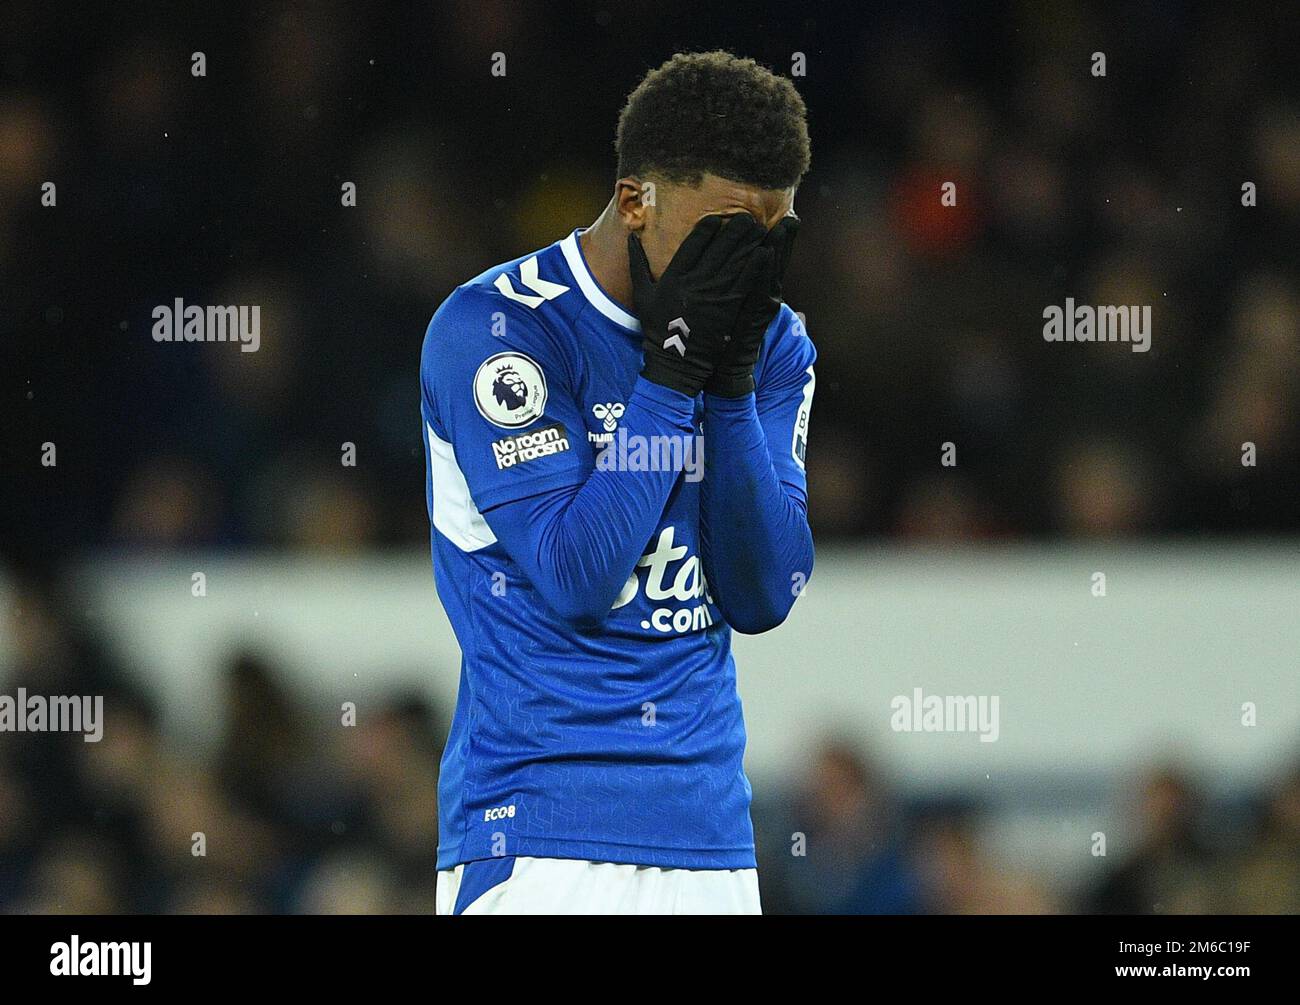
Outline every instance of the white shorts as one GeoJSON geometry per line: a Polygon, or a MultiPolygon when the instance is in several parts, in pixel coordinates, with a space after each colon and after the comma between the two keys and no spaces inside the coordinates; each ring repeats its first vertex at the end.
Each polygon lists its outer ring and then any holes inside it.
{"type": "Polygon", "coordinates": [[[713,914],[761,914],[756,869],[704,870],[653,867],[569,859],[519,857],[474,861],[438,873],[435,909],[438,915],[549,914],[609,915],[713,914]]]}

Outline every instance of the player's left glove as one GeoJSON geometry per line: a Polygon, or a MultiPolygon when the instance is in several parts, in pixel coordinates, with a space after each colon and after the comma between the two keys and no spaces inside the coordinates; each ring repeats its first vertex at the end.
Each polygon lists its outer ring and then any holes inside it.
{"type": "Polygon", "coordinates": [[[765,280],[749,293],[738,315],[735,327],[724,352],[704,388],[706,393],[727,398],[742,397],[756,390],[753,374],[767,329],[781,306],[783,277],[799,227],[799,218],[788,214],[766,236],[760,249],[770,252],[765,280]]]}

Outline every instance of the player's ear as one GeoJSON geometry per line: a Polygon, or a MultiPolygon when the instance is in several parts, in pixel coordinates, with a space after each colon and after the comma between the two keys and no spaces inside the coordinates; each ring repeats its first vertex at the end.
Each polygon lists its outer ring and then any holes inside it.
{"type": "Polygon", "coordinates": [[[630,232],[640,233],[647,227],[654,211],[655,203],[655,183],[632,177],[617,180],[614,199],[619,219],[630,232]]]}

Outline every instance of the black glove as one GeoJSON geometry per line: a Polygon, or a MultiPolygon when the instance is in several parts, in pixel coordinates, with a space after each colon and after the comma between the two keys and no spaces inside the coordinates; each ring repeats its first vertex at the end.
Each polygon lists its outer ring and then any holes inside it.
{"type": "Polygon", "coordinates": [[[714,215],[701,219],[681,245],[657,283],[652,279],[645,253],[636,234],[628,234],[628,251],[636,312],[642,325],[644,358],[642,377],[693,397],[701,391],[734,332],[737,317],[752,289],[763,282],[772,265],[768,256],[756,256],[765,234],[761,225],[746,212],[728,216],[714,215]]]}
{"type": "Polygon", "coordinates": [[[709,394],[730,398],[741,397],[755,390],[753,371],[758,359],[766,332],[781,305],[783,277],[799,227],[798,217],[790,215],[783,218],[767,235],[755,258],[767,252],[767,269],[761,284],[751,290],[738,316],[735,330],[704,389],[709,394]]]}

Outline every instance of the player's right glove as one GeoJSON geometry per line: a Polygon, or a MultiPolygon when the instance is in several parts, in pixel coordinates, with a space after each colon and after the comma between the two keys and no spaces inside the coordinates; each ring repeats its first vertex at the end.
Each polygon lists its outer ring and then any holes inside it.
{"type": "Polygon", "coordinates": [[[763,227],[747,212],[727,216],[715,215],[703,218],[688,235],[657,282],[653,280],[643,248],[635,234],[628,234],[628,249],[635,308],[642,326],[644,359],[642,377],[693,397],[699,394],[732,337],[741,308],[753,290],[767,282],[773,256],[761,247],[765,234],[763,227]]]}

